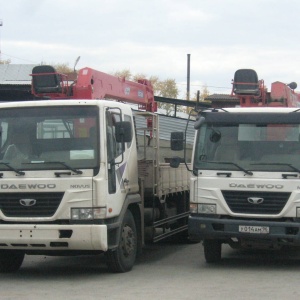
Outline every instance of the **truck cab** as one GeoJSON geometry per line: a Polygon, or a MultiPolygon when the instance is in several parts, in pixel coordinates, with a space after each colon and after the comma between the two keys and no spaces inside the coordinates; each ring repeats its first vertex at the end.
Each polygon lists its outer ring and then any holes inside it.
{"type": "MultiPolygon", "coordinates": [[[[133,132],[132,110],[128,105],[104,100],[55,100],[57,101],[22,102],[6,103],[1,105],[0,114],[1,137],[0,160],[0,271],[14,271],[20,267],[25,254],[52,254],[97,253],[106,252],[111,254],[109,262],[113,260],[119,246],[122,224],[130,204],[135,203],[137,208],[141,200],[139,194],[135,139],[133,132]]],[[[123,253],[124,259],[118,267],[119,271],[127,271],[132,267],[138,246],[134,243],[134,247],[127,246],[123,253]],[[127,254],[130,250],[132,255],[127,254]]],[[[137,239],[137,230],[129,241],[137,239]]],[[[129,237],[124,235],[122,240],[127,243],[129,237]]],[[[132,233],[127,223],[126,232],[132,233]]]]}
{"type": "Polygon", "coordinates": [[[300,187],[299,183],[300,163],[299,157],[300,153],[300,118],[299,109],[293,108],[249,108],[243,107],[206,110],[199,114],[198,120],[195,124],[196,132],[192,164],[193,168],[190,190],[190,202],[189,233],[191,239],[203,240],[206,262],[218,262],[221,258],[221,250],[222,244],[226,243],[235,248],[241,247],[275,249],[284,246],[300,246],[300,240],[299,224],[300,220],[300,187]]]}

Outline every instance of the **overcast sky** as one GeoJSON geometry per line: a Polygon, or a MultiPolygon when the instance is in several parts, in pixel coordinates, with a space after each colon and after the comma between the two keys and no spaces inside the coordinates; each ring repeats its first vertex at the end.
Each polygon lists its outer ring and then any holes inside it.
{"type": "Polygon", "coordinates": [[[207,85],[210,93],[229,93],[235,70],[242,68],[251,68],[256,70],[259,78],[264,80],[268,88],[273,81],[292,82],[297,80],[300,88],[300,40],[297,34],[299,30],[300,0],[146,0],[4,0],[0,0],[0,19],[4,23],[0,30],[1,60],[10,59],[12,64],[67,63],[72,68],[77,57],[81,56],[77,69],[87,66],[108,73],[128,69],[134,74],[141,73],[147,76],[158,76],[160,80],[174,78],[181,92],[179,98],[185,98],[187,75],[187,54],[191,54],[191,92],[201,89],[203,85],[207,85]]]}

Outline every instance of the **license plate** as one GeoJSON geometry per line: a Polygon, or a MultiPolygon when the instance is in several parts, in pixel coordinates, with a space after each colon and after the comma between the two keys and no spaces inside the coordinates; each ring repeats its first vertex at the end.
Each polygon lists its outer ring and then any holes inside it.
{"type": "Polygon", "coordinates": [[[247,233],[262,234],[268,234],[269,232],[269,227],[265,226],[250,226],[240,225],[239,228],[239,232],[243,233],[247,233]]]}

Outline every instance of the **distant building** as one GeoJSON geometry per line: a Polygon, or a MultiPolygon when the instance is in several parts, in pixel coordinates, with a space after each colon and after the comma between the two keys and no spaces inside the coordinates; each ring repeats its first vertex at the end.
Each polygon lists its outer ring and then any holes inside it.
{"type": "Polygon", "coordinates": [[[0,101],[9,101],[28,100],[35,99],[31,93],[31,77],[32,69],[37,65],[29,64],[0,64],[0,101]]]}
{"type": "Polygon", "coordinates": [[[236,107],[240,105],[240,102],[238,98],[237,97],[226,94],[213,94],[205,98],[205,101],[210,101],[211,103],[211,107],[216,108],[232,107],[236,107]]]}

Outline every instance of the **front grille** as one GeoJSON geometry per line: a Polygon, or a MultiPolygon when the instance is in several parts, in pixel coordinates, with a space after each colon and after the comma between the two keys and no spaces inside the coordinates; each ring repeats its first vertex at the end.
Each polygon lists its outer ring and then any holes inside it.
{"type": "Polygon", "coordinates": [[[49,217],[53,216],[57,209],[63,197],[64,193],[50,193],[46,192],[44,193],[0,193],[0,209],[5,216],[10,217],[49,217]],[[35,204],[31,206],[25,206],[21,204],[21,199],[32,199],[36,200],[35,204]]]}
{"type": "Polygon", "coordinates": [[[256,214],[264,214],[275,215],[280,213],[289,199],[291,193],[285,192],[265,192],[243,191],[222,191],[223,196],[225,200],[231,211],[235,213],[256,214]],[[259,204],[250,203],[248,198],[262,198],[263,202],[259,204]]]}

